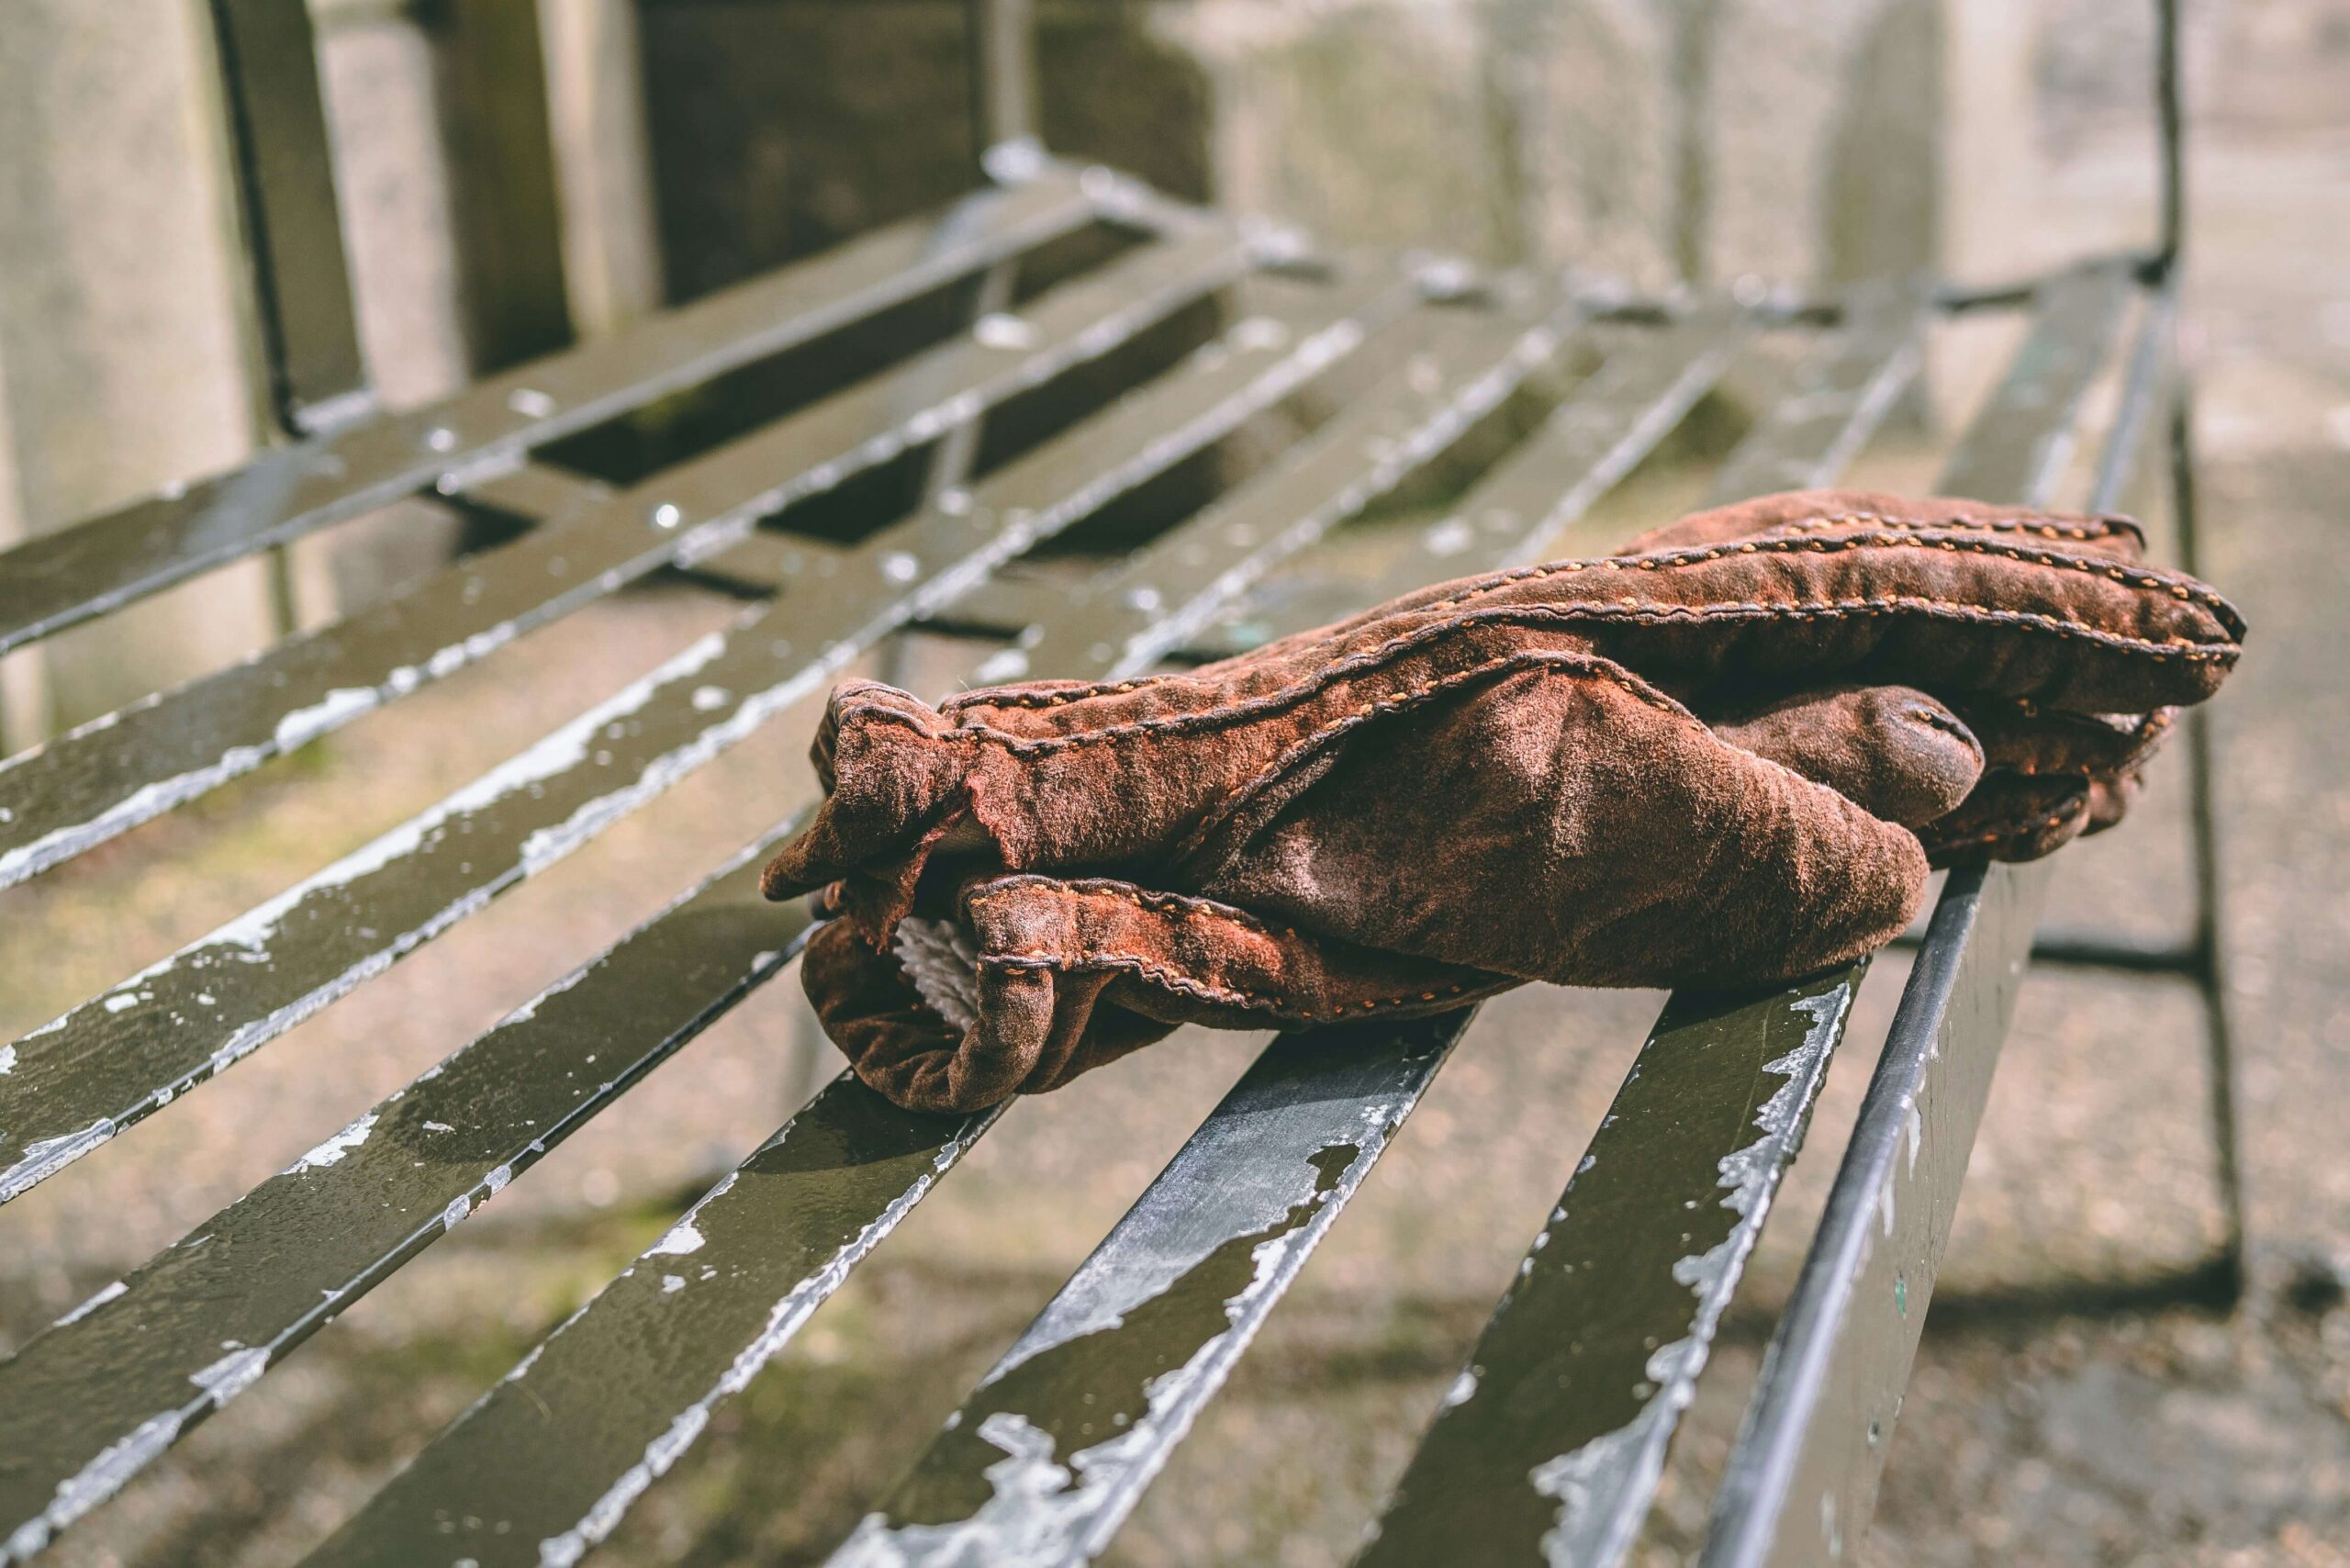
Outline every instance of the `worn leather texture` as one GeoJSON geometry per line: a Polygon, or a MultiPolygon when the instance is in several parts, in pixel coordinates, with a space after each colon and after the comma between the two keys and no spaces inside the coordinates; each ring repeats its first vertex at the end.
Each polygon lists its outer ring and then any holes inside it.
{"type": "Polygon", "coordinates": [[[1035,682],[963,693],[937,708],[868,680],[836,689],[813,748],[827,799],[766,870],[769,897],[821,892],[830,921],[811,940],[802,974],[828,1030],[869,1083],[906,1106],[966,1111],[1060,1083],[1191,1021],[1243,1029],[1437,1011],[1532,980],[1580,985],[1739,987],[1780,982],[1861,957],[1908,924],[1932,865],[1975,857],[2029,858],[2118,820],[2175,708],[2210,697],[2239,656],[2242,618],[2206,585],[2143,564],[2141,532],[2128,521],[1854,492],[1800,492],[1704,512],[1639,538],[1618,555],[1504,571],[1428,588],[1350,620],[1193,670],[1113,683],[1035,682]],[[924,1001],[891,946],[907,915],[958,923],[976,958],[977,1017],[958,1029],[924,1001]]]}

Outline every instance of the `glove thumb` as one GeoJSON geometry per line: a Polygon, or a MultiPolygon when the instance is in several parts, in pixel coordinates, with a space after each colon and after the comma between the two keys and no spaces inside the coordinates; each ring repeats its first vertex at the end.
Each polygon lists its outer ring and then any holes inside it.
{"type": "Polygon", "coordinates": [[[1975,735],[1948,708],[1920,690],[1900,686],[1843,686],[1802,692],[1731,718],[1708,721],[1720,739],[1834,790],[1870,813],[1914,831],[1951,812],[1969,794],[1983,773],[1986,752],[1975,735]]]}

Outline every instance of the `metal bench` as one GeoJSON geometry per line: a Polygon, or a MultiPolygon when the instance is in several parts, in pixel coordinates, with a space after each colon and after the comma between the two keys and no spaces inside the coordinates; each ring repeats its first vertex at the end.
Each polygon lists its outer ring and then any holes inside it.
{"type": "MultiPolygon", "coordinates": [[[[1315,250],[1044,154],[1030,131],[1023,6],[975,6],[990,180],[958,204],[400,415],[375,412],[360,377],[305,10],[299,0],[215,0],[284,442],[248,465],[0,554],[0,652],[411,493],[459,496],[523,526],[389,599],[0,765],[0,889],[31,878],[653,573],[684,566],[748,601],[733,622],[417,817],[0,1051],[0,1202],[51,1177],[532,877],[910,627],[967,638],[976,675],[1119,678],[1292,631],[1438,577],[1608,547],[1589,514],[1765,333],[1807,335],[1801,372],[1713,481],[1720,499],[1831,481],[1900,402],[1932,323],[1955,312],[2022,312],[2023,347],[1942,463],[1941,489],[1998,501],[2044,501],[2088,440],[2099,507],[2158,475],[2189,566],[2194,539],[2185,395],[2171,348],[2179,224],[2175,17],[2164,6],[2165,223],[2159,244],[1978,295],[1899,279],[1807,303],[1767,295],[1652,303],[1544,280],[1315,250]],[[621,488],[593,483],[542,455],[562,439],[947,290],[975,321],[816,400],[621,488]],[[1320,419],[1226,492],[1124,554],[1000,570],[1301,398],[1320,419]],[[1023,449],[976,462],[988,418],[1208,302],[1223,312],[1209,342],[1023,449]],[[1482,473],[1441,522],[1368,553],[1340,546],[1381,500],[1599,350],[1599,364],[1482,473]],[[920,465],[919,501],[852,540],[797,531],[798,504],[903,463],[920,465]],[[1023,260],[1096,229],[1122,236],[1110,258],[1020,299],[1023,260]],[[2092,387],[2117,376],[2111,416],[2087,430],[2092,387]]],[[[788,964],[807,934],[803,913],[758,900],[755,874],[786,821],[532,1001],[0,1362],[0,1562],[26,1560],[788,964]]],[[[1767,995],[1673,997],[1367,1540],[1362,1563],[1620,1562],[1651,1509],[1671,1444],[1849,1018],[1865,965],[1767,995]]],[[[842,1563],[1077,1562],[1102,1551],[1473,1022],[1473,1010],[1427,1022],[1337,1027],[1277,1037],[837,1551],[842,1563]]],[[[845,1077],[829,1084],[411,1462],[308,1560],[316,1563],[572,1562],[587,1553],[999,1117],[907,1114],[845,1077]]],[[[2226,1245],[2205,1282],[2232,1292],[2241,1260],[2202,729],[2188,725],[2201,914],[2184,953],[2034,931],[2050,866],[1961,868],[1947,879],[1713,1506],[1707,1568],[1839,1561],[1864,1531],[2002,1037],[2030,957],[2191,974],[2207,1000],[2226,1245]]]]}

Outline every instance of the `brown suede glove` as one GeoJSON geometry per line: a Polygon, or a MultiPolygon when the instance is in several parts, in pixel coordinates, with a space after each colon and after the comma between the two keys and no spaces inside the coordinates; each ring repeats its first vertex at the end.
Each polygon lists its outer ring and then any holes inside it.
{"type": "Polygon", "coordinates": [[[866,1080],[901,1105],[968,1110],[1052,1086],[1190,1022],[1248,1028],[1439,1010],[1529,980],[1639,987],[1770,984],[1852,959],[1892,938],[1914,913],[1933,857],[2031,857],[2117,817],[2173,706],[2209,697],[2235,661],[2244,627],[2232,608],[2195,580],[2137,564],[2141,536],[2128,521],[1833,491],[1781,496],[1691,517],[1606,560],[1563,562],[1435,586],[1349,621],[1187,673],[1109,684],[1043,682],[965,693],[936,710],[885,685],[852,681],[834,692],[814,751],[829,795],[812,824],[767,867],[770,897],[822,890],[832,922],[811,941],[802,973],[826,1027],[866,1080]]]}

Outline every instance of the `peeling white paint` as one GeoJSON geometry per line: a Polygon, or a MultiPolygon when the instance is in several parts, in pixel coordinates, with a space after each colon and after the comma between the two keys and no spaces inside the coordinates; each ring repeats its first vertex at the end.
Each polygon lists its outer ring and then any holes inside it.
{"type": "Polygon", "coordinates": [[[661,1278],[661,1285],[664,1294],[674,1294],[686,1288],[687,1281],[681,1276],[671,1274],[664,1274],[661,1278]]]}
{"type": "Polygon", "coordinates": [[[16,1045],[0,1046],[0,1076],[6,1076],[14,1070],[17,1059],[17,1050],[16,1045]]]}
{"type": "Polygon", "coordinates": [[[319,702],[289,711],[281,717],[273,734],[273,743],[279,754],[289,753],[378,706],[382,699],[375,688],[333,688],[319,702]]]}
{"type": "MultiPolygon", "coordinates": [[[[928,1191],[935,1177],[926,1174],[907,1188],[822,1268],[803,1278],[771,1308],[767,1326],[740,1350],[711,1391],[674,1419],[668,1429],[647,1445],[644,1461],[621,1474],[572,1529],[541,1542],[541,1564],[571,1565],[609,1534],[638,1495],[681,1455],[703,1428],[717,1402],[740,1392],[783,1347],[818,1306],[837,1290],[854,1266],[895,1227],[928,1191]]],[[[673,1255],[666,1249],[680,1230],[690,1231],[694,1239],[685,1252],[697,1250],[704,1242],[692,1220],[733,1188],[739,1168],[700,1200],[675,1227],[641,1258],[673,1255]]],[[[941,1151],[948,1163],[964,1152],[992,1120],[989,1117],[941,1151]]],[[[543,1343],[553,1343],[597,1303],[591,1300],[543,1343]]]]}
{"type": "Polygon", "coordinates": [[[366,1141],[378,1119],[379,1112],[370,1111],[338,1133],[316,1146],[285,1171],[285,1175],[291,1176],[336,1164],[348,1153],[366,1141]]]}
{"type": "Polygon", "coordinates": [[[128,1287],[124,1281],[117,1280],[103,1288],[55,1321],[52,1327],[67,1327],[78,1322],[98,1308],[126,1294],[128,1287]]]}
{"type": "Polygon", "coordinates": [[[884,1514],[868,1514],[829,1562],[829,1568],[906,1568],[914,1563],[1043,1563],[1070,1561],[1069,1543],[1081,1533],[1101,1501],[1095,1473],[1123,1473],[1146,1455],[1151,1440],[1144,1424],[1072,1457],[1075,1471],[1054,1462],[1052,1436],[1016,1413],[996,1411],[980,1422],[977,1434],[1006,1455],[982,1471],[993,1494],[971,1519],[938,1525],[902,1526],[892,1531],[884,1514]]]}
{"type": "Polygon", "coordinates": [[[511,1011],[501,1023],[501,1027],[525,1023],[534,1018],[546,1002],[572,989],[587,978],[597,965],[591,963],[573,972],[547,987],[511,1011]]]}
{"type": "Polygon", "coordinates": [[[263,1348],[234,1347],[225,1356],[190,1376],[188,1381],[209,1394],[215,1410],[223,1406],[263,1375],[269,1363],[269,1351],[263,1348]]]}
{"type": "Polygon", "coordinates": [[[540,1541],[540,1568],[572,1568],[615,1528],[633,1501],[688,1450],[708,1422],[708,1410],[698,1404],[679,1415],[665,1433],[647,1446],[644,1458],[621,1476],[574,1529],[540,1541]]]}
{"type": "Polygon", "coordinates": [[[1558,1503],[1555,1524],[1539,1540],[1545,1562],[1558,1568],[1563,1565],[1614,1562],[1617,1538],[1627,1535],[1607,1506],[1625,1489],[1625,1477],[1661,1473],[1661,1461],[1650,1458],[1662,1425],[1669,1429],[1671,1409],[1653,1399],[1632,1422],[1534,1468],[1528,1477],[1536,1492],[1558,1503]]]}
{"type": "Polygon", "coordinates": [[[644,1256],[685,1256],[699,1250],[706,1243],[706,1239],[695,1225],[693,1214],[689,1214],[675,1224],[664,1236],[646,1250],[644,1256]]]}
{"type": "MultiPolygon", "coordinates": [[[[1217,1242],[1187,1236],[1181,1246],[1165,1244],[1156,1236],[1136,1233],[1125,1238],[1124,1256],[1115,1269],[1080,1268],[979,1385],[990,1385],[1031,1359],[1080,1338],[1124,1325],[1126,1313],[1155,1299],[1205,1259],[1217,1242]]],[[[1316,1172],[1300,1159],[1283,1182],[1251,1183],[1237,1191],[1228,1181],[1221,1152],[1210,1143],[1195,1140],[1180,1150],[1155,1186],[1198,1193],[1203,1203],[1213,1198],[1227,1235],[1238,1235],[1266,1229],[1316,1196],[1316,1172]]],[[[1256,1252],[1259,1276],[1279,1260],[1285,1236],[1256,1252]]],[[[1385,1141],[1376,1122],[1359,1136],[1358,1147],[1376,1151],[1385,1141]]],[[[1370,1162],[1359,1153],[1353,1170],[1366,1170],[1370,1162]]]]}
{"type": "MultiPolygon", "coordinates": [[[[527,1375],[543,1353],[548,1341],[543,1339],[532,1347],[501,1379],[501,1383],[512,1383],[527,1375]]],[[[555,1332],[559,1332],[578,1318],[586,1309],[587,1304],[582,1304],[555,1332]]]]}
{"type": "Polygon", "coordinates": [[[39,1517],[23,1523],[6,1540],[7,1555],[21,1562],[39,1551],[54,1536],[114,1495],[135,1473],[164,1451],[175,1439],[185,1417],[177,1411],[167,1411],[148,1418],[125,1438],[104,1450],[73,1476],[60,1484],[51,1501],[39,1517]]]}
{"type": "Polygon", "coordinates": [[[111,1138],[118,1128],[111,1117],[100,1117],[82,1131],[28,1142],[16,1162],[0,1172],[0,1202],[9,1201],[111,1138]]]}

